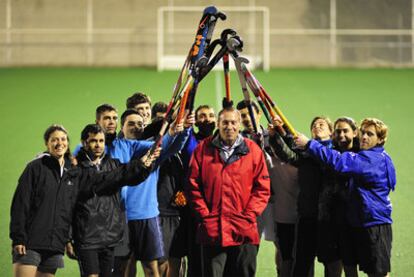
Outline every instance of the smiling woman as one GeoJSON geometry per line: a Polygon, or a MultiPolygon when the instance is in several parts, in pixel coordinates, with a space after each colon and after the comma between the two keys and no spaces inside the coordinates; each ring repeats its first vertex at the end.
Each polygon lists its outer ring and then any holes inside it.
{"type": "MultiPolygon", "coordinates": [[[[41,207],[40,203],[32,203],[31,198],[24,197],[32,191],[32,187],[28,189],[21,189],[18,194],[16,190],[16,192],[12,207],[11,235],[13,238],[13,271],[16,276],[31,276],[35,274],[38,266],[40,272],[55,273],[57,268],[63,268],[63,255],[57,251],[43,249],[45,245],[42,245],[42,239],[39,231],[35,236],[33,233],[29,239],[29,234],[23,228],[27,223],[28,215],[27,210],[35,204],[41,207]],[[42,250],[34,250],[32,245],[35,245],[42,250]],[[18,203],[18,200],[27,200],[22,203],[18,203]]],[[[52,125],[44,132],[44,139],[47,149],[45,156],[50,156],[49,164],[58,170],[60,176],[62,176],[65,164],[65,158],[69,164],[70,151],[68,146],[69,140],[67,132],[63,126],[59,125],[52,125]]],[[[39,185],[27,180],[30,178],[29,174],[24,174],[28,171],[27,167],[18,183],[25,182],[33,186],[39,185]]],[[[44,220],[37,220],[37,223],[32,221],[31,227],[37,230],[41,230],[39,227],[44,224],[46,228],[48,226],[44,220]]],[[[50,187],[46,186],[40,190],[34,195],[41,195],[50,194],[50,187]]],[[[66,193],[73,191],[73,186],[69,186],[68,180],[68,188],[62,191],[66,193]]],[[[54,233],[51,237],[61,238],[64,234],[54,233]]],[[[46,208],[42,212],[45,217],[46,208]]],[[[54,203],[57,199],[48,202],[54,203]]],[[[53,206],[47,207],[44,204],[43,207],[50,208],[53,206]]],[[[48,217],[53,215],[51,213],[48,217]]]]}
{"type": "Polygon", "coordinates": [[[70,158],[69,139],[67,132],[63,126],[59,125],[52,125],[45,131],[44,138],[48,153],[52,156],[58,160],[61,167],[63,166],[65,155],[70,158]]]}
{"type": "Polygon", "coordinates": [[[52,125],[43,133],[47,151],[28,164],[19,179],[12,203],[11,210],[10,235],[13,248],[13,276],[40,276],[53,276],[57,269],[63,267],[63,255],[66,243],[69,242],[69,229],[72,222],[74,206],[79,196],[87,198],[96,195],[114,194],[124,183],[139,184],[148,177],[152,163],[159,155],[159,150],[138,160],[134,160],[127,164],[115,167],[110,171],[100,174],[94,173],[86,169],[77,168],[72,165],[70,157],[68,133],[62,125],[52,125]]]}

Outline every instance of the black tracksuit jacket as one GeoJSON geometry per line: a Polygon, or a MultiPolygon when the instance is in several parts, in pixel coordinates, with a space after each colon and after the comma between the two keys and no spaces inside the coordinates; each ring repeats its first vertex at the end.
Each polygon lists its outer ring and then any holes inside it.
{"type": "Polygon", "coordinates": [[[58,161],[47,153],[30,162],[26,167],[19,180],[13,199],[11,207],[10,237],[13,245],[24,244],[27,249],[48,250],[63,253],[69,238],[69,231],[73,216],[74,207],[79,195],[85,195],[89,196],[107,194],[111,192],[125,184],[139,184],[148,177],[150,170],[144,167],[140,160],[135,160],[114,170],[97,174],[94,170],[72,167],[68,158],[65,162],[62,175],[58,161]]]}
{"type": "MultiPolygon", "coordinates": [[[[121,204],[120,191],[119,187],[114,187],[114,191],[109,191],[105,195],[88,197],[88,195],[80,194],[77,202],[75,208],[73,224],[73,238],[77,249],[97,249],[105,247],[113,247],[120,243],[123,236],[124,229],[126,224],[126,219],[124,211],[121,204]]],[[[118,159],[112,159],[107,153],[98,165],[93,164],[84,149],[82,148],[77,156],[78,164],[79,167],[92,170],[96,172],[107,172],[116,169],[121,165],[118,159]]]]}

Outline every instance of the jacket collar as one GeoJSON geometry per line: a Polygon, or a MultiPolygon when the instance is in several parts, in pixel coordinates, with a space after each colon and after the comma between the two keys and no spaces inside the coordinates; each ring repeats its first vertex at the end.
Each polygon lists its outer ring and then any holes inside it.
{"type": "MultiPolygon", "coordinates": [[[[60,177],[61,168],[59,163],[57,159],[50,155],[47,151],[36,156],[36,158],[40,158],[44,160],[46,164],[50,166],[51,168],[57,172],[60,177]]],[[[65,172],[72,168],[72,163],[70,158],[66,155],[65,155],[64,159],[63,172],[65,172]]]]}
{"type": "MultiPolygon", "coordinates": [[[[216,148],[222,149],[226,147],[220,138],[219,134],[218,133],[213,136],[212,143],[216,148]]],[[[241,137],[240,133],[236,139],[235,143],[233,144],[232,148],[236,148],[240,146],[244,141],[242,135],[241,137]]]]}
{"type": "MultiPolygon", "coordinates": [[[[249,153],[249,149],[245,140],[241,135],[239,135],[237,140],[239,141],[232,154],[228,159],[226,163],[229,164],[234,162],[238,160],[242,156],[246,155],[249,153]]],[[[219,137],[219,136],[218,132],[211,140],[209,144],[210,146],[215,148],[220,152],[222,148],[222,144],[219,137]]]]}
{"type": "Polygon", "coordinates": [[[378,153],[383,152],[384,152],[384,147],[382,146],[376,146],[367,150],[369,151],[380,152],[378,153]]]}
{"type": "MultiPolygon", "coordinates": [[[[83,148],[82,146],[77,156],[78,162],[84,167],[92,167],[97,166],[93,161],[89,153],[83,148]]],[[[108,158],[106,152],[106,150],[101,158],[99,165],[105,162],[108,158]]]]}
{"type": "Polygon", "coordinates": [[[317,140],[318,142],[327,147],[331,148],[332,146],[332,140],[330,139],[326,140],[317,140]]]}

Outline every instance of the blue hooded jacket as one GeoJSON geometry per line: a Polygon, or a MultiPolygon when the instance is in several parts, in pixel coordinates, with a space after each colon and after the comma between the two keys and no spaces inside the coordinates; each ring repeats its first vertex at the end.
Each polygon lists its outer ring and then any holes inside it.
{"type": "Polygon", "coordinates": [[[310,155],[330,167],[335,171],[346,175],[350,177],[349,184],[349,196],[347,216],[350,224],[355,227],[368,227],[376,225],[392,223],[391,215],[392,207],[389,196],[390,191],[395,189],[396,181],[396,175],[394,166],[391,159],[382,146],[377,146],[370,149],[361,151],[357,153],[349,152],[341,153],[335,150],[325,147],[315,140],[311,140],[308,145],[308,151],[310,155]]]}

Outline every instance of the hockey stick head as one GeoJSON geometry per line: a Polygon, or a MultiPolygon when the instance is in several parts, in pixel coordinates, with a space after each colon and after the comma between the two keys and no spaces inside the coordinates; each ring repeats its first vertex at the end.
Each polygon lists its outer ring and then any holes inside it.
{"type": "MultiPolygon", "coordinates": [[[[240,70],[241,68],[243,72],[246,68],[245,64],[248,64],[249,62],[249,60],[248,59],[244,57],[238,56],[239,57],[234,57],[234,60],[235,64],[241,65],[240,66],[240,70]]],[[[236,67],[237,69],[237,66],[236,67]]]]}
{"type": "Polygon", "coordinates": [[[225,21],[227,17],[226,14],[225,14],[222,12],[218,12],[216,15],[217,17],[224,21],[224,19],[225,21]]]}
{"type": "Polygon", "coordinates": [[[214,6],[209,6],[205,8],[203,12],[203,15],[215,15],[219,13],[218,9],[214,6]]]}
{"type": "Polygon", "coordinates": [[[195,65],[195,69],[198,70],[196,69],[200,70],[200,68],[205,68],[203,67],[207,66],[209,59],[210,58],[205,55],[203,56],[197,61],[195,65]]]}
{"type": "Polygon", "coordinates": [[[243,43],[242,39],[238,36],[237,35],[235,36],[230,37],[232,38],[227,39],[227,47],[229,52],[232,53],[233,56],[238,57],[238,53],[236,52],[242,52],[243,47],[243,43]]]}
{"type": "Polygon", "coordinates": [[[214,6],[209,6],[205,8],[203,12],[203,15],[209,15],[214,16],[221,19],[222,20],[226,20],[227,17],[226,14],[220,11],[214,6]]]}
{"type": "Polygon", "coordinates": [[[223,42],[227,41],[228,37],[228,36],[232,36],[233,37],[237,35],[237,32],[235,30],[228,28],[230,29],[227,29],[223,30],[220,37],[223,42]]]}

